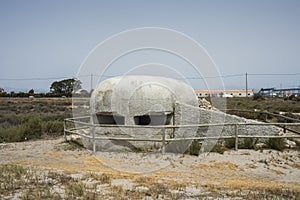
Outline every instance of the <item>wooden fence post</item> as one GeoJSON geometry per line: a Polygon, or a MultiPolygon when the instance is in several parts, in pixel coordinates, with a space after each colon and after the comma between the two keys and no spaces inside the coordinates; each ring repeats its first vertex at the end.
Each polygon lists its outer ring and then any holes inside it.
{"type": "Polygon", "coordinates": [[[64,118],[64,139],[66,143],[67,141],[66,128],[66,120],[64,118]]]}
{"type": "Polygon", "coordinates": [[[93,123],[91,129],[92,133],[93,147],[93,153],[95,156],[96,151],[96,147],[95,132],[95,127],[93,123]]]}
{"type": "Polygon", "coordinates": [[[163,133],[162,136],[162,154],[165,154],[165,128],[162,128],[163,133]]]}
{"type": "Polygon", "coordinates": [[[237,124],[234,125],[235,141],[235,150],[238,150],[238,137],[237,124]]]}

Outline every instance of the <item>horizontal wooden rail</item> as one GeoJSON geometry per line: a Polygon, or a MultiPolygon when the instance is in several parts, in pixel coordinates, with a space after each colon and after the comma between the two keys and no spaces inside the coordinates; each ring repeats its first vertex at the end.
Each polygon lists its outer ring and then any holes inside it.
{"type": "Polygon", "coordinates": [[[298,123],[265,123],[261,122],[255,123],[216,123],[202,124],[198,124],[178,125],[128,125],[108,124],[96,124],[92,123],[84,122],[73,120],[73,118],[66,118],[65,121],[72,122],[81,125],[86,125],[96,127],[104,127],[123,128],[187,128],[200,127],[219,126],[235,126],[233,125],[245,126],[249,125],[250,126],[266,126],[270,125],[279,126],[300,126],[300,122],[298,123]]]}
{"type": "Polygon", "coordinates": [[[248,113],[264,114],[277,117],[282,118],[288,120],[290,120],[296,122],[300,122],[300,120],[298,119],[293,118],[289,117],[279,114],[273,113],[267,111],[253,110],[255,111],[251,110],[245,110],[229,109],[223,109],[222,111],[226,112],[230,111],[229,112],[231,111],[236,112],[247,112],[245,113],[249,112],[248,113]]]}
{"type": "Polygon", "coordinates": [[[238,150],[238,139],[241,138],[300,138],[300,135],[238,135],[238,127],[241,126],[284,126],[282,127],[291,126],[300,126],[300,123],[247,123],[223,123],[201,124],[175,125],[167,125],[151,126],[129,125],[104,124],[96,124],[85,122],[77,121],[81,119],[86,119],[89,117],[79,117],[75,118],[68,118],[64,120],[64,136],[67,141],[67,133],[75,134],[85,138],[92,139],[93,145],[93,151],[95,154],[96,148],[96,140],[107,140],[130,141],[139,141],[158,142],[162,142],[162,152],[164,153],[165,146],[167,142],[179,141],[194,140],[211,140],[226,139],[235,138],[235,149],[238,150]],[[169,128],[184,128],[207,127],[213,127],[215,126],[234,126],[234,135],[224,136],[206,136],[198,137],[166,138],[165,130],[169,128]],[[162,138],[140,138],[126,137],[126,135],[123,137],[96,137],[96,127],[115,128],[149,128],[162,129],[162,138]],[[79,127],[71,128],[67,129],[67,123],[74,123],[78,125],[84,125],[79,127]],[[85,129],[89,129],[91,133],[90,135],[80,133],[78,130],[82,130],[85,129]]]}

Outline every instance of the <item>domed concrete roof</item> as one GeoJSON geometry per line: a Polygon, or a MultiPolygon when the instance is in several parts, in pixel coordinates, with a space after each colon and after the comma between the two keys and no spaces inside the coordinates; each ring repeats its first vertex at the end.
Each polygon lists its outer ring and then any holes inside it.
{"type": "Polygon", "coordinates": [[[167,112],[173,112],[175,102],[178,102],[198,107],[198,99],[192,87],[182,81],[169,78],[154,76],[145,76],[137,75],[133,76],[121,76],[108,79],[100,83],[94,91],[91,100],[91,113],[113,113],[124,116],[144,115],[148,113],[167,112]]]}

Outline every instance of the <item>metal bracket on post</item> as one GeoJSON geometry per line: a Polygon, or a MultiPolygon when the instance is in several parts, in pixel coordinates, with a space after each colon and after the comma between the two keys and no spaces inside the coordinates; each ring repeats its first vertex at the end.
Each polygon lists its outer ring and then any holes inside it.
{"type": "Polygon", "coordinates": [[[234,125],[235,141],[235,150],[238,150],[238,137],[237,124],[234,125]]]}

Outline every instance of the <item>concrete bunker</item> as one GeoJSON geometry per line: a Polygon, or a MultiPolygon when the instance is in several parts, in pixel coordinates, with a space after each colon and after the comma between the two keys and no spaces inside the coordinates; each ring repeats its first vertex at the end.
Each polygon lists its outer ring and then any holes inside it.
{"type": "MultiPolygon", "coordinates": [[[[257,123],[257,121],[247,119],[227,114],[216,109],[204,108],[199,101],[192,87],[181,81],[163,77],[149,76],[121,76],[108,79],[100,83],[96,88],[93,93],[90,101],[91,123],[95,124],[118,125],[114,126],[99,127],[95,128],[95,137],[131,138],[144,139],[142,138],[162,139],[163,131],[165,131],[166,139],[173,138],[186,138],[196,136],[203,136],[234,135],[234,127],[230,126],[204,127],[166,128],[168,129],[156,128],[154,126],[169,125],[211,124],[224,123],[257,123]],[[122,126],[127,125],[131,127],[122,126]],[[151,126],[152,128],[146,127],[151,126]]],[[[97,140],[96,145],[96,150],[107,151],[125,151],[162,149],[162,142],[156,142],[113,140],[97,140]]],[[[240,135],[279,135],[279,130],[273,126],[255,126],[241,126],[238,131],[240,135]]],[[[166,147],[166,152],[183,153],[188,148],[192,140],[170,141],[166,147]]],[[[87,139],[83,142],[88,148],[92,148],[92,141],[87,139]]]]}
{"type": "MultiPolygon", "coordinates": [[[[91,123],[98,124],[123,125],[137,126],[140,128],[126,128],[122,126],[118,127],[100,127],[95,130],[97,136],[116,137],[151,138],[162,139],[162,128],[147,128],[144,126],[152,126],[189,124],[198,123],[199,113],[196,109],[194,113],[189,112],[185,112],[184,108],[180,108],[182,104],[197,108],[198,106],[198,99],[192,87],[181,81],[169,78],[154,76],[121,76],[108,79],[100,83],[93,92],[90,103],[91,107],[91,123]]],[[[160,142],[131,142],[111,140],[96,141],[97,150],[117,151],[119,150],[140,148],[145,149],[162,147],[160,142]]],[[[166,138],[179,137],[187,137],[196,132],[197,128],[187,128],[183,129],[166,129],[166,138]]]]}

